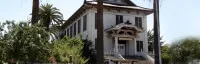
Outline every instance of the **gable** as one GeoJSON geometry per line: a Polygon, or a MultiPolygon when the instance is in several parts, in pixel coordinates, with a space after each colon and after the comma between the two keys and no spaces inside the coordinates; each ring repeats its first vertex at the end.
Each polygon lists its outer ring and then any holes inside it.
{"type": "MultiPolygon", "coordinates": [[[[104,0],[104,3],[114,4],[117,5],[130,6],[135,6],[137,5],[132,2],[133,1],[127,0],[104,0]]],[[[94,0],[92,1],[96,1],[98,0],[94,0]]]]}

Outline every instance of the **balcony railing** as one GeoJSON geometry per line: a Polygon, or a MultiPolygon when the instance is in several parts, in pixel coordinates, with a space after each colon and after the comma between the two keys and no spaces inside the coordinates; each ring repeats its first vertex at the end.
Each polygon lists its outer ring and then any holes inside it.
{"type": "Polygon", "coordinates": [[[107,56],[114,56],[115,52],[114,54],[114,50],[106,50],[105,52],[104,50],[104,55],[107,56]]]}

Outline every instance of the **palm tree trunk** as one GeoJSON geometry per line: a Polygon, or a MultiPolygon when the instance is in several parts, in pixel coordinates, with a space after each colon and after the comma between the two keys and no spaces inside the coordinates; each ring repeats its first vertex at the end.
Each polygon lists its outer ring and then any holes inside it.
{"type": "Polygon", "coordinates": [[[159,26],[160,28],[159,21],[159,0],[154,0],[153,6],[154,10],[154,45],[155,59],[155,64],[161,64],[161,57],[160,44],[160,30],[159,26]]]}
{"type": "Polygon", "coordinates": [[[38,18],[39,8],[39,0],[33,0],[32,12],[32,16],[31,23],[34,24],[38,22],[38,18]]]}
{"type": "Polygon", "coordinates": [[[104,42],[103,37],[103,28],[104,30],[103,25],[103,0],[97,0],[98,4],[97,5],[97,44],[96,42],[97,50],[97,63],[95,64],[104,64],[104,50],[103,52],[104,49],[103,43],[104,44],[103,40],[104,42]]]}

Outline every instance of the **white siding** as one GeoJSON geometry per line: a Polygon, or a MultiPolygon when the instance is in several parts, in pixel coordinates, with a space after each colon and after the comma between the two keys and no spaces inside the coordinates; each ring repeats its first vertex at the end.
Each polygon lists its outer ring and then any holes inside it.
{"type": "MultiPolygon", "coordinates": [[[[143,33],[139,33],[139,37],[135,39],[138,40],[143,41],[144,52],[147,53],[148,51],[147,34],[147,24],[146,15],[142,14],[144,13],[139,13],[139,15],[136,14],[136,11],[129,11],[129,13],[126,11],[121,11],[119,12],[115,10],[109,10],[111,11],[105,10],[104,11],[103,20],[104,22],[104,29],[106,29],[111,28],[111,27],[116,25],[116,15],[123,15],[123,19],[125,23],[128,19],[134,26],[135,24],[135,17],[142,17],[142,24],[144,25],[142,25],[145,31],[143,33]]],[[[87,39],[93,41],[91,42],[95,42],[95,38],[97,38],[97,30],[95,28],[95,17],[96,9],[91,9],[89,10],[77,19],[75,20],[76,24],[81,18],[81,29],[82,39],[87,39]],[[87,13],[87,30],[83,32],[83,19],[82,19],[84,15],[86,15],[87,13]]],[[[105,31],[104,33],[104,50],[107,51],[109,50],[113,50],[114,44],[113,38],[109,36],[108,35],[105,31]]],[[[130,40],[127,46],[129,47],[128,51],[126,51],[129,55],[133,55],[138,52],[133,52],[136,51],[135,47],[136,45],[134,44],[134,40],[131,41],[130,40]]],[[[75,23],[71,23],[73,24],[69,25],[66,29],[69,27],[75,23]]],[[[140,54],[139,52],[138,54],[140,54]]],[[[78,29],[78,26],[77,27],[78,29]]]]}

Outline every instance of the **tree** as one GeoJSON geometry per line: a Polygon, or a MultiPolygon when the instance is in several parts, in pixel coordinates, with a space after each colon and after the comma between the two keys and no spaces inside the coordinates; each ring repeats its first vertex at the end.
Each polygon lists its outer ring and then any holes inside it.
{"type": "Polygon", "coordinates": [[[39,0],[33,0],[32,11],[32,17],[31,22],[32,24],[36,24],[38,22],[38,18],[39,8],[39,0]]]}
{"type": "Polygon", "coordinates": [[[169,53],[169,49],[168,45],[165,45],[161,47],[161,54],[162,64],[169,64],[170,62],[170,57],[168,51],[169,53]]]}
{"type": "Polygon", "coordinates": [[[82,53],[81,51],[83,47],[83,41],[82,43],[81,39],[73,38],[64,37],[63,39],[54,41],[53,44],[52,55],[56,60],[58,62],[68,63],[69,62],[69,58],[71,54],[72,56],[73,64],[85,64],[87,61],[87,59],[82,57],[82,53]]]}
{"type": "Polygon", "coordinates": [[[22,23],[16,24],[13,23],[8,30],[10,30],[5,34],[4,35],[0,41],[4,41],[0,44],[5,44],[0,46],[0,47],[4,47],[4,51],[6,54],[6,61],[13,61],[15,63],[20,62],[24,63],[28,62],[32,63],[39,62],[48,62],[48,60],[50,56],[50,52],[49,33],[45,31],[45,29],[41,27],[34,26],[30,26],[26,23],[22,23]]]}
{"type": "Polygon", "coordinates": [[[46,3],[48,4],[45,4],[40,7],[39,14],[39,18],[41,25],[42,23],[44,27],[45,26],[48,30],[51,23],[53,24],[56,24],[56,26],[61,26],[63,24],[62,19],[63,21],[63,17],[62,13],[59,12],[59,8],[58,10],[55,6],[54,8],[53,5],[46,3]]]}
{"type": "MultiPolygon", "coordinates": [[[[148,30],[147,32],[148,44],[148,50],[151,52],[153,52],[154,48],[153,50],[154,46],[154,33],[153,28],[152,30],[148,30]]],[[[160,39],[160,44],[162,45],[165,41],[162,40],[163,36],[161,36],[160,39]]]]}
{"type": "Polygon", "coordinates": [[[83,54],[82,52],[82,55],[84,58],[88,58],[88,60],[87,64],[95,64],[97,60],[96,59],[96,50],[93,48],[94,44],[93,46],[92,41],[84,40],[83,40],[84,44],[84,46],[82,50],[83,54]]]}
{"type": "Polygon", "coordinates": [[[172,45],[169,49],[169,54],[171,55],[169,55],[171,59],[171,63],[172,62],[176,64],[187,64],[188,62],[192,62],[193,60],[200,59],[200,50],[199,52],[200,48],[200,40],[198,38],[190,37],[189,38],[185,38],[178,41],[174,42],[175,44],[172,45]]]}

